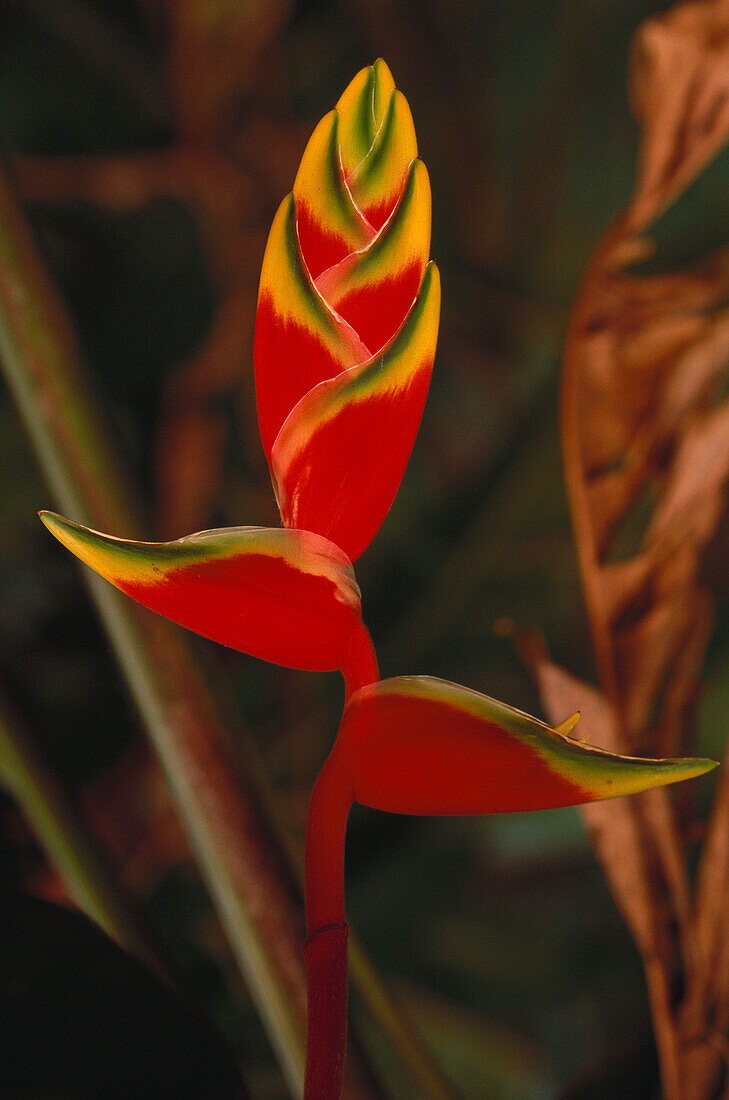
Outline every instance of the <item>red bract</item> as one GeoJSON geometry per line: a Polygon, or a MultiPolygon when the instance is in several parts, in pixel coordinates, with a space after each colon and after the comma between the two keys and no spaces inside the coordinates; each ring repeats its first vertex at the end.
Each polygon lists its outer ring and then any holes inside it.
{"type": "Polygon", "coordinates": [[[309,670],[338,670],[348,665],[348,652],[356,646],[356,634],[362,630],[360,594],[350,562],[338,547],[312,532],[257,528],[231,528],[204,532],[169,543],[134,542],[101,534],[46,511],[40,517],[48,529],[82,561],[144,606],[203,636],[246,653],[288,667],[309,670]]]}
{"type": "MultiPolygon", "coordinates": [[[[715,765],[707,760],[650,760],[614,755],[575,740],[524,713],[474,691],[446,681],[427,677],[398,677],[363,687],[347,701],[340,732],[355,801],[377,809],[408,814],[474,814],[510,812],[568,806],[628,794],[698,775],[715,765]]],[[[573,729],[578,715],[565,724],[573,729]]]]}
{"type": "Polygon", "coordinates": [[[561,806],[624,794],[702,774],[714,763],[700,760],[651,761],[614,756],[568,739],[576,715],[556,729],[467,689],[437,680],[405,677],[380,682],[370,637],[361,620],[360,596],[350,562],[369,544],[390,507],[412,448],[430,380],[438,328],[440,290],[437,269],[429,262],[430,192],[426,168],[419,162],[410,112],[383,61],[354,78],[333,111],[322,120],[307,147],[293,189],[276,214],[264,258],[255,335],[255,371],[259,424],[285,529],[237,528],[203,533],[168,544],[134,543],[104,535],[45,512],[42,517],[50,531],[85,563],[146,606],[203,635],[257,657],[308,670],[340,669],[345,679],[347,700],[338,738],[312,792],[306,840],[307,972],[309,1007],[305,1100],[336,1100],[340,1092],[346,1030],[347,964],[343,869],[346,822],[353,800],[384,810],[417,814],[487,813],[561,806]]]}

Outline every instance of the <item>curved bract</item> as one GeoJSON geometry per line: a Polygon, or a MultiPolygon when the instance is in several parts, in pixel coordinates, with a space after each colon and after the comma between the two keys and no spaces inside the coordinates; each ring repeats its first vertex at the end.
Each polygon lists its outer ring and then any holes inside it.
{"type": "Polygon", "coordinates": [[[392,476],[393,470],[405,468],[416,435],[429,384],[438,320],[440,285],[436,266],[428,265],[419,296],[399,332],[379,355],[311,389],[288,417],[277,436],[272,453],[272,471],[279,508],[285,525],[319,532],[342,547],[353,561],[362,553],[385,518],[398,487],[392,476]]]}
{"type": "Polygon", "coordinates": [[[455,814],[512,812],[579,804],[636,792],[698,776],[716,766],[714,761],[698,759],[655,760],[620,756],[586,745],[519,711],[459,685],[428,677],[397,677],[361,688],[348,702],[340,732],[355,800],[377,809],[409,814],[455,814]]]}
{"type": "Polygon", "coordinates": [[[337,546],[312,532],[245,527],[204,532],[168,543],[133,542],[104,535],[46,511],[40,517],[53,535],[77,557],[118,588],[148,608],[208,638],[248,654],[289,667],[310,670],[334,670],[341,667],[354,635],[362,628],[359,590],[349,561],[337,546]]]}
{"type": "Polygon", "coordinates": [[[419,159],[410,109],[383,61],[355,76],[335,107],[318,125],[304,152],[292,193],[283,200],[271,229],[261,274],[254,346],[257,404],[260,430],[285,526],[302,526],[333,539],[353,560],[366,548],[384,519],[398,488],[414,442],[430,382],[438,329],[440,290],[437,269],[429,263],[431,202],[427,169],[419,159]]]}

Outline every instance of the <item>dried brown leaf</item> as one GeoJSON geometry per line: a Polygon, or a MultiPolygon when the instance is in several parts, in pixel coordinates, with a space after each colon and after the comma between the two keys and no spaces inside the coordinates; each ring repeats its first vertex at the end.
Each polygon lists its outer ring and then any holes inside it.
{"type": "MultiPolygon", "coordinates": [[[[729,373],[729,311],[723,304],[729,291],[725,252],[698,270],[684,274],[643,278],[601,270],[590,287],[565,365],[564,403],[565,458],[573,508],[582,514],[577,521],[584,581],[601,661],[600,671],[634,751],[666,751],[665,745],[650,740],[650,731],[697,604],[702,602],[698,582],[701,558],[722,514],[729,471],[729,405],[715,405],[716,396],[729,373]]],[[[674,725],[668,716],[658,731],[674,725]]]]}
{"type": "MultiPolygon", "coordinates": [[[[696,893],[695,933],[700,952],[703,983],[708,984],[718,956],[722,939],[727,936],[729,921],[729,911],[726,900],[729,889],[729,830],[726,826],[729,819],[729,769],[724,767],[721,773],[714,806],[714,814],[708,831],[700,865],[696,893]]],[[[729,976],[725,976],[724,982],[729,981],[729,976]]]]}
{"type": "Polygon", "coordinates": [[[693,924],[694,968],[679,1018],[685,1051],[684,1076],[686,1100],[700,1100],[716,1094],[716,1088],[723,1066],[729,1062],[726,1034],[729,1027],[729,911],[726,900],[729,883],[729,772],[725,766],[721,771],[711,819],[699,867],[693,924]]]}
{"type": "MultiPolygon", "coordinates": [[[[587,830],[614,897],[640,951],[644,966],[662,1066],[665,1097],[677,1098],[681,1096],[679,1054],[671,1006],[671,978],[674,961],[671,928],[673,920],[684,921],[688,914],[688,889],[683,865],[671,840],[673,834],[671,809],[663,789],[632,798],[621,798],[581,807],[587,830]],[[671,911],[665,899],[670,895],[676,907],[671,911]]],[[[554,724],[571,711],[580,710],[580,729],[593,744],[614,751],[624,751],[624,741],[614,712],[600,692],[550,661],[540,647],[531,645],[525,654],[534,674],[545,711],[554,724]]]]}
{"type": "Polygon", "coordinates": [[[633,110],[643,129],[639,176],[631,211],[632,225],[640,230],[670,204],[714,155],[729,136],[729,3],[725,0],[693,0],[673,7],[666,13],[647,20],[634,37],[631,73],[633,110]]]}
{"type": "MultiPolygon", "coordinates": [[[[634,199],[595,252],[574,310],[565,353],[563,384],[563,440],[566,476],[603,697],[542,659],[537,674],[546,707],[558,697],[557,713],[583,704],[586,719],[621,751],[668,756],[689,750],[688,735],[694,718],[701,667],[712,620],[712,601],[701,580],[702,559],[726,509],[729,465],[729,250],[724,248],[695,270],[649,276],[626,274],[624,267],[649,253],[646,228],[676,198],[729,138],[729,0],[692,0],[646,22],[635,37],[632,63],[633,105],[643,131],[640,164],[634,199]]],[[[643,955],[659,1047],[664,1090],[685,1100],[706,1100],[716,1086],[729,1015],[729,920],[716,892],[729,882],[729,792],[718,800],[701,869],[695,917],[691,921],[688,879],[674,804],[663,790],[622,805],[608,803],[586,809],[590,833],[614,895],[643,955]],[[672,963],[680,966],[687,994],[679,1016],[668,992],[672,963]]],[[[691,830],[689,796],[679,793],[682,822],[691,830]]]]}
{"type": "MultiPolygon", "coordinates": [[[[646,547],[656,543],[669,548],[674,555],[682,548],[691,555],[692,574],[697,572],[699,555],[714,532],[723,511],[725,482],[729,473],[729,403],[725,403],[715,411],[708,411],[690,422],[682,434],[665,483],[660,503],[656,509],[646,536],[646,547]]],[[[686,571],[685,566],[679,575],[672,578],[673,584],[679,586],[686,571]]],[[[725,364],[729,358],[729,347],[722,354],[725,364]]]]}
{"type": "MultiPolygon", "coordinates": [[[[693,609],[685,635],[681,641],[678,654],[672,666],[661,711],[658,717],[656,740],[670,756],[689,755],[694,746],[691,742],[699,701],[696,687],[702,668],[707,645],[713,625],[713,602],[708,592],[698,588],[694,594],[693,609]]],[[[693,807],[690,802],[690,787],[684,787],[673,794],[678,806],[682,809],[681,817],[689,827],[693,814],[693,807]]]]}
{"type": "Polygon", "coordinates": [[[664,599],[652,606],[632,625],[615,632],[614,650],[615,665],[621,686],[624,704],[622,718],[627,741],[632,753],[662,755],[665,749],[656,743],[656,735],[652,728],[662,692],[671,674],[672,665],[679,655],[681,641],[693,615],[693,605],[688,592],[671,599],[664,599]]]}
{"type": "Polygon", "coordinates": [[[631,450],[643,452],[650,448],[636,444],[636,434],[643,435],[650,426],[649,443],[661,442],[653,438],[660,428],[664,436],[721,375],[729,352],[729,311],[720,308],[729,296],[728,250],[724,250],[703,266],[691,272],[642,278],[604,271],[590,289],[589,311],[580,328],[580,371],[579,416],[591,423],[600,418],[600,431],[583,433],[583,459],[587,474],[596,476],[623,465],[631,450]],[[662,415],[654,418],[658,404],[662,415]],[[647,418],[658,423],[646,425],[647,418]]]}

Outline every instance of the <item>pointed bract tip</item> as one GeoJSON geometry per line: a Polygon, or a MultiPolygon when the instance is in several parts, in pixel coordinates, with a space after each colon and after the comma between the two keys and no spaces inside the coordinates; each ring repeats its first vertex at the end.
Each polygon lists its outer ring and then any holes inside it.
{"type": "Polygon", "coordinates": [[[82,561],[103,574],[103,570],[96,560],[99,550],[111,544],[120,547],[127,545],[127,540],[114,538],[55,513],[48,511],[40,511],[39,516],[44,525],[55,538],[82,561]]]}
{"type": "Polygon", "coordinates": [[[77,534],[81,529],[80,525],[58,514],[48,510],[42,510],[38,512],[38,516],[46,528],[61,542],[70,535],[77,534]]]}
{"type": "Polygon", "coordinates": [[[696,758],[686,762],[687,766],[687,778],[694,778],[707,773],[719,766],[720,762],[707,758],[696,758]]]}
{"type": "Polygon", "coordinates": [[[577,724],[580,718],[580,711],[578,711],[573,714],[558,724],[553,727],[555,731],[565,736],[569,736],[577,724]]]}
{"type": "Polygon", "coordinates": [[[390,67],[382,57],[378,57],[375,61],[372,66],[376,78],[380,84],[388,90],[394,89],[396,85],[390,67]]]}
{"type": "MultiPolygon", "coordinates": [[[[597,798],[612,797],[617,794],[625,794],[636,793],[656,787],[669,785],[700,777],[718,766],[718,761],[702,758],[673,758],[652,760],[647,758],[615,757],[616,763],[622,774],[618,777],[625,788],[619,791],[611,790],[608,785],[600,794],[596,794],[597,798]],[[624,763],[620,769],[620,760],[624,763]]],[[[590,751],[590,746],[584,746],[586,751],[590,751]]]]}

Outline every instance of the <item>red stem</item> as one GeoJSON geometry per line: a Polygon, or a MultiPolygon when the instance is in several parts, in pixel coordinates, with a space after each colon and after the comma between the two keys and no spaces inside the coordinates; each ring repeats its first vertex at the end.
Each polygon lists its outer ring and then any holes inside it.
{"type": "Polygon", "coordinates": [[[307,1035],[305,1082],[303,1100],[339,1100],[341,1093],[347,1025],[347,947],[348,929],[346,924],[330,926],[319,930],[308,940],[304,948],[304,957],[306,968],[309,1019],[307,1035]]]}
{"type": "Polygon", "coordinates": [[[323,927],[345,924],[344,891],[344,851],[347,819],[353,798],[348,762],[341,743],[337,740],[315,783],[310,800],[306,836],[305,880],[307,936],[311,937],[323,927]]]}
{"type": "Polygon", "coordinates": [[[352,694],[360,688],[376,682],[379,678],[378,662],[372,641],[368,631],[363,622],[352,635],[347,649],[342,660],[341,672],[345,682],[345,706],[352,694]]]}
{"type": "Polygon", "coordinates": [[[309,809],[306,840],[306,914],[308,939],[304,949],[307,978],[308,1019],[304,1100],[336,1100],[340,1097],[346,1035],[347,1007],[347,934],[344,900],[344,855],[347,819],[353,800],[347,759],[342,744],[337,740],[319,775],[313,789],[309,809]]]}
{"type": "MultiPolygon", "coordinates": [[[[307,980],[308,1019],[304,1100],[340,1100],[346,1039],[348,978],[347,941],[348,935],[344,899],[344,858],[347,820],[353,799],[348,756],[345,745],[338,738],[315,783],[310,801],[307,825],[305,871],[307,942],[304,948],[307,980]]],[[[378,680],[377,660],[369,633],[363,624],[353,635],[342,662],[342,672],[345,682],[345,706],[354,691],[378,680]]]]}
{"type": "MultiPolygon", "coordinates": [[[[309,805],[306,839],[305,878],[307,935],[311,937],[323,927],[345,924],[344,889],[344,854],[347,819],[353,800],[348,753],[339,735],[315,782],[309,805]]],[[[378,680],[377,660],[371,638],[363,623],[353,635],[342,661],[342,674],[345,680],[345,707],[354,691],[378,680]]]]}

